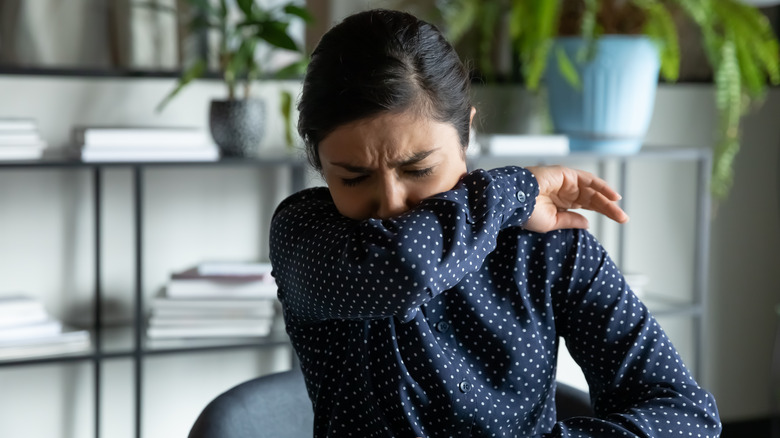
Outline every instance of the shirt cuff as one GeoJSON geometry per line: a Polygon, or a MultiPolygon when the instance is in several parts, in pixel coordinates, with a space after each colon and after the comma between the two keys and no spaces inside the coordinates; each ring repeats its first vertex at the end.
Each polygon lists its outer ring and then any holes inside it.
{"type": "Polygon", "coordinates": [[[535,207],[536,199],[539,193],[538,183],[534,175],[529,171],[523,168],[512,166],[494,170],[497,172],[497,179],[501,180],[501,187],[503,191],[503,196],[501,197],[504,201],[507,214],[504,221],[502,222],[501,229],[509,227],[524,225],[530,217],[535,207]]]}

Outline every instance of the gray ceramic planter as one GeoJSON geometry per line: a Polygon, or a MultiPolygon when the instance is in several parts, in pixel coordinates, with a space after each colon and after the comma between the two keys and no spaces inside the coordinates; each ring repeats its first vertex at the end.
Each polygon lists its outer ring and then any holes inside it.
{"type": "Polygon", "coordinates": [[[223,156],[241,157],[254,155],[264,134],[265,112],[264,102],[256,99],[248,99],[246,100],[212,100],[210,105],[209,118],[210,131],[215,142],[220,148],[223,156]]]}

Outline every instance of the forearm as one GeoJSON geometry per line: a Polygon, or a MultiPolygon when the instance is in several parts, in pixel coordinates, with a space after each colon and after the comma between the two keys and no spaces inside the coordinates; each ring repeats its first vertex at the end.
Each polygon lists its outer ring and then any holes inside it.
{"type": "Polygon", "coordinates": [[[426,199],[413,209],[393,219],[356,221],[340,216],[331,202],[321,196],[295,196],[281,205],[274,217],[271,230],[271,257],[280,291],[288,300],[298,303],[296,315],[310,320],[396,316],[403,320],[411,320],[419,306],[454,285],[468,273],[478,269],[484,259],[495,247],[497,233],[504,226],[527,219],[533,208],[536,191],[535,179],[527,171],[517,168],[504,168],[488,172],[480,170],[469,173],[454,189],[426,199]]]}
{"type": "Polygon", "coordinates": [[[574,251],[567,257],[574,263],[563,264],[569,267],[555,288],[560,292],[556,314],[556,325],[574,359],[580,364],[588,381],[597,418],[566,421],[557,425],[551,437],[594,436],[664,437],[695,432],[703,437],[718,437],[720,429],[717,407],[711,394],[701,388],[684,365],[678,353],[658,323],[633,293],[612,261],[593,237],[584,232],[574,232],[574,251]],[[666,419],[674,419],[670,424],[666,419]]]}

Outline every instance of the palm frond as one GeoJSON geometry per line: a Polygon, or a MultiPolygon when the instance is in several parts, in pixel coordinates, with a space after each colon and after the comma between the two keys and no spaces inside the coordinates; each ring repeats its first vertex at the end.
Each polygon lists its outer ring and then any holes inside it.
{"type": "Polygon", "coordinates": [[[480,0],[456,0],[448,3],[447,7],[442,10],[442,16],[447,25],[445,29],[446,36],[453,44],[457,44],[469,30],[473,28],[477,16],[479,12],[480,0]]]}
{"type": "Polygon", "coordinates": [[[635,0],[635,4],[646,11],[648,19],[645,25],[644,32],[658,45],[661,63],[661,76],[668,81],[675,81],[679,78],[680,62],[680,56],[679,39],[677,29],[671,14],[665,6],[656,0],[635,0]]]}
{"type": "Polygon", "coordinates": [[[512,36],[516,52],[520,55],[525,76],[526,85],[532,90],[537,90],[547,63],[552,44],[552,40],[557,32],[557,25],[560,12],[561,0],[514,0],[512,12],[510,19],[510,35],[512,36]]]}
{"type": "Polygon", "coordinates": [[[732,38],[727,35],[722,45],[720,57],[715,74],[716,94],[716,105],[720,115],[720,132],[713,159],[712,182],[712,193],[721,198],[728,193],[733,182],[733,174],[732,167],[734,158],[739,149],[739,130],[742,113],[742,92],[741,77],[735,44],[732,38]]]}

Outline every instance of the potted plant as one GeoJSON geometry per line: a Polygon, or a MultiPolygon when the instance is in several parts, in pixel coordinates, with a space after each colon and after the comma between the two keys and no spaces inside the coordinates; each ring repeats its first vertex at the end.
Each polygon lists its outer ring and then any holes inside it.
{"type": "MultiPolygon", "coordinates": [[[[252,81],[266,77],[282,78],[302,75],[306,66],[306,59],[302,56],[288,65],[272,72],[258,58],[258,48],[263,42],[269,45],[266,56],[280,50],[298,53],[302,52],[289,33],[289,25],[292,19],[301,19],[310,23],[311,16],[307,9],[293,2],[275,7],[262,7],[253,0],[220,0],[215,6],[208,0],[188,0],[195,12],[188,21],[190,30],[214,33],[218,36],[218,64],[219,72],[227,88],[227,99],[211,101],[209,113],[209,123],[211,134],[224,156],[246,156],[259,144],[263,134],[265,109],[263,101],[250,96],[252,81]]],[[[201,57],[180,75],[176,86],[157,107],[159,111],[187,85],[207,72],[208,60],[201,57]]],[[[282,113],[284,117],[288,144],[292,142],[291,112],[292,108],[292,97],[286,92],[282,92],[282,113]]]]}
{"type": "MultiPolygon", "coordinates": [[[[506,17],[512,51],[518,60],[526,86],[535,91],[543,80],[554,83],[554,92],[548,82],[547,93],[569,93],[565,97],[550,95],[550,105],[554,123],[562,123],[582,129],[584,121],[572,122],[555,113],[558,109],[571,113],[572,107],[580,104],[579,116],[611,114],[626,115],[626,110],[607,110],[582,107],[582,101],[611,92],[586,90],[593,80],[593,72],[608,63],[614,64],[618,58],[606,45],[628,40],[639,41],[639,52],[656,47],[656,61],[650,60],[644,74],[645,91],[620,91],[611,95],[645,101],[645,114],[632,121],[636,128],[630,136],[642,138],[649,120],[657,79],[655,68],[666,81],[677,80],[681,58],[676,23],[685,19],[699,30],[706,59],[712,68],[720,123],[714,156],[712,190],[717,197],[725,197],[732,183],[732,162],[739,149],[740,121],[753,102],[760,101],[770,84],[780,84],[780,53],[778,41],[767,19],[759,9],[738,0],[450,0],[437,3],[438,10],[450,37],[457,41],[464,35],[476,36],[476,66],[487,79],[493,77],[494,53],[499,17],[506,17]]],[[[634,66],[635,61],[616,62],[634,66]]],[[[639,111],[634,104],[628,113],[639,111]]],[[[593,137],[601,134],[590,132],[585,135],[593,137]]],[[[592,120],[595,126],[606,121],[592,120]]],[[[636,69],[626,77],[636,76],[636,69]]],[[[632,49],[621,49],[631,55],[632,49]]]]}

